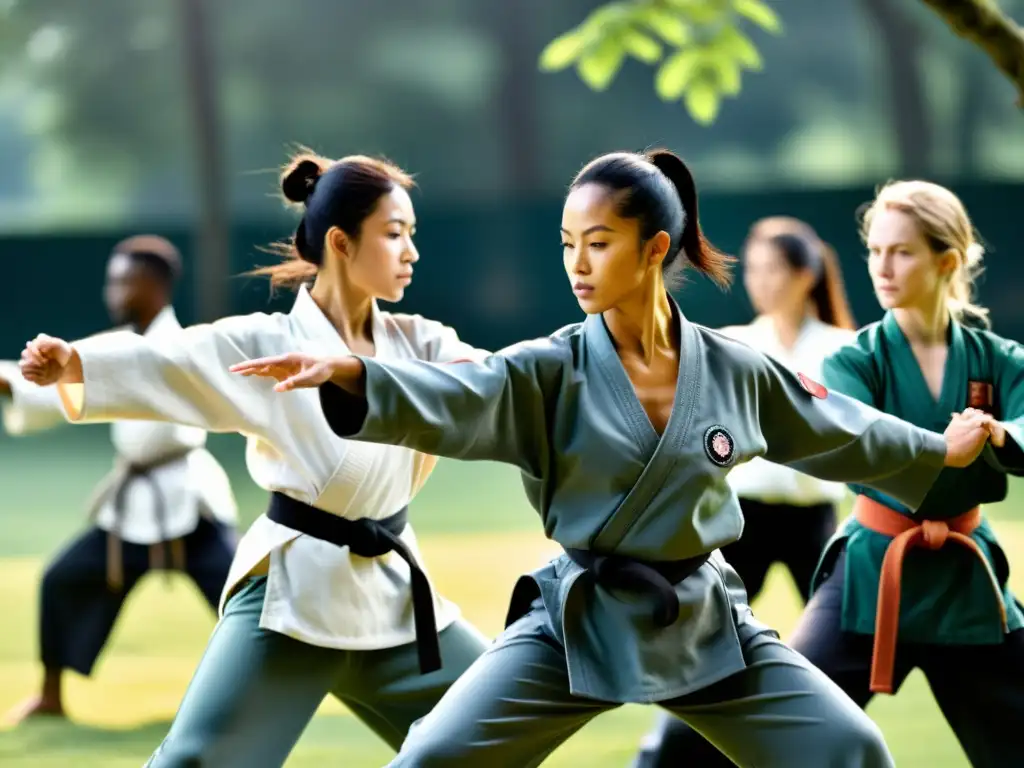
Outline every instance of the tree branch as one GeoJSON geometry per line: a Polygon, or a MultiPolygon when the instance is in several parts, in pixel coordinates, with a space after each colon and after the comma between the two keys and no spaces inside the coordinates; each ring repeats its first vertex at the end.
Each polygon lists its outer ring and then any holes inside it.
{"type": "Polygon", "coordinates": [[[1024,30],[998,8],[994,0],[921,0],[940,16],[954,32],[982,49],[999,69],[1004,73],[1018,91],[1018,105],[1024,107],[1024,30]]]}

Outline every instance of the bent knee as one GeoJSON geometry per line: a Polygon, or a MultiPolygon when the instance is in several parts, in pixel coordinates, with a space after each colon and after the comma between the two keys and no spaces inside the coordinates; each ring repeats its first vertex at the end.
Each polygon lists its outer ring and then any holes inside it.
{"type": "Polygon", "coordinates": [[[862,712],[858,711],[857,715],[835,723],[832,740],[833,752],[836,758],[831,764],[861,768],[890,768],[896,765],[881,731],[875,722],[862,712]]]}

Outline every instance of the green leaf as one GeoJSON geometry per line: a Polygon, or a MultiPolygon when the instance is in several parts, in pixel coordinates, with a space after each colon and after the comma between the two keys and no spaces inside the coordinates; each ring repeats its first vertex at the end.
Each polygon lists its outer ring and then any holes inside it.
{"type": "Polygon", "coordinates": [[[614,78],[621,66],[625,55],[625,51],[619,40],[614,38],[607,38],[594,48],[584,53],[577,64],[577,71],[581,79],[592,89],[596,91],[604,91],[614,78]]]}
{"type": "Polygon", "coordinates": [[[665,101],[674,101],[680,97],[702,65],[705,57],[703,49],[698,48],[687,48],[671,56],[659,69],[655,78],[655,86],[658,96],[665,101]]]}
{"type": "Polygon", "coordinates": [[[626,23],[637,13],[633,2],[613,2],[600,7],[591,13],[584,21],[584,25],[598,28],[626,23]]]}
{"type": "Polygon", "coordinates": [[[689,26],[677,15],[664,9],[653,7],[645,10],[642,16],[643,20],[649,27],[660,35],[665,42],[678,47],[683,47],[691,41],[692,35],[689,26]]]}
{"type": "Polygon", "coordinates": [[[734,10],[767,31],[774,33],[780,32],[782,27],[780,19],[773,9],[761,0],[734,0],[734,10]]]}
{"type": "Polygon", "coordinates": [[[729,52],[734,60],[748,70],[759,71],[763,68],[763,61],[758,51],[751,40],[738,29],[734,27],[727,27],[722,29],[715,41],[715,47],[724,52],[729,52]]]}
{"type": "Polygon", "coordinates": [[[650,37],[636,30],[629,30],[623,35],[622,42],[625,51],[637,59],[648,64],[654,64],[662,58],[662,49],[658,42],[650,37]]]}
{"type": "Polygon", "coordinates": [[[689,112],[696,122],[702,125],[709,125],[714,122],[719,110],[720,102],[719,94],[712,83],[704,78],[692,83],[686,92],[684,102],[689,112]]]}
{"type": "Polygon", "coordinates": [[[542,71],[551,72],[562,70],[569,66],[579,57],[586,45],[586,36],[583,31],[577,28],[560,36],[548,44],[541,53],[539,61],[539,66],[542,71]]]}
{"type": "Polygon", "coordinates": [[[734,59],[721,56],[716,57],[714,64],[719,88],[722,95],[729,96],[735,96],[739,94],[741,89],[741,70],[738,62],[734,59]]]}

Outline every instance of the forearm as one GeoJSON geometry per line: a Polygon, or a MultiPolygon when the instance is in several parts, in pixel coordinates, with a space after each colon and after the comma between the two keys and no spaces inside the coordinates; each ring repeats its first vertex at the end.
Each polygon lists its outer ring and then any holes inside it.
{"type": "Polygon", "coordinates": [[[354,356],[347,356],[338,359],[333,365],[333,372],[330,378],[330,382],[348,394],[358,397],[366,397],[366,371],[365,366],[359,358],[354,356]]]}

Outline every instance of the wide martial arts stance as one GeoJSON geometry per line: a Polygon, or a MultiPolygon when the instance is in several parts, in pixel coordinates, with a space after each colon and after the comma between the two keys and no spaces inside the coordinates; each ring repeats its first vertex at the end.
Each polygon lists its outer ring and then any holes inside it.
{"type": "Polygon", "coordinates": [[[487,645],[482,635],[460,617],[457,607],[433,594],[406,511],[436,460],[405,448],[358,443],[337,438],[325,421],[315,391],[276,396],[270,383],[231,375],[230,364],[300,348],[312,354],[371,354],[383,359],[419,358],[433,361],[482,356],[447,327],[421,317],[383,312],[375,300],[400,301],[419,258],[413,239],[416,224],[407,175],[391,164],[357,155],[333,162],[305,155],[292,163],[281,180],[284,196],[305,206],[288,260],[267,270],[276,283],[305,281],[289,314],[255,314],[193,327],[153,345],[142,339],[94,339],[71,346],[60,340],[39,340],[27,349],[22,364],[28,378],[85,382],[63,392],[71,419],[81,422],[135,417],[165,419],[248,436],[247,466],[255,482],[272,493],[268,512],[256,520],[240,542],[223,600],[223,614],[165,741],[150,761],[151,766],[269,767],[281,765],[324,697],[331,693],[397,751],[411,723],[428,712],[487,645]],[[49,364],[36,368],[33,350],[45,349],[49,364]]]}
{"type": "MultiPolygon", "coordinates": [[[[40,648],[44,674],[41,692],[8,715],[11,721],[38,714],[64,715],[61,680],[65,668],[88,676],[108,639],[128,593],[150,569],[187,572],[215,611],[235,552],[237,508],[226,473],[207,450],[205,430],[163,422],[124,421],[113,424],[110,435],[116,452],[115,467],[99,485],[88,504],[90,527],[73,541],[50,563],[43,575],[40,598],[40,648]]],[[[174,284],[182,270],[179,251],[164,238],[142,234],[117,244],[107,264],[104,299],[113,322],[155,344],[181,330],[171,302],[174,284]]],[[[0,389],[5,384],[12,400],[0,402],[5,429],[11,435],[23,435],[66,423],[56,386],[41,388],[24,380],[14,363],[0,363],[0,389]]]]}
{"type": "MultiPolygon", "coordinates": [[[[750,324],[724,327],[721,332],[773,357],[791,370],[820,380],[823,358],[855,338],[854,326],[835,253],[807,223],[788,217],[768,217],[753,224],[742,254],[744,287],[758,316],[750,324]]],[[[721,548],[722,555],[741,577],[751,603],[759,596],[771,565],[777,561],[787,566],[804,603],[809,599],[812,577],[824,547],[837,528],[837,504],[847,492],[842,484],[823,481],[759,457],[732,469],[726,478],[738,497],[744,523],[740,539],[721,548]]],[[[684,721],[665,712],[643,741],[633,768],[667,768],[678,765],[694,735],[684,721]]]]}
{"type": "MultiPolygon", "coordinates": [[[[661,150],[646,156],[625,153],[603,156],[584,167],[571,187],[562,218],[565,269],[587,319],[542,339],[516,345],[484,360],[443,365],[346,355],[328,357],[298,353],[238,364],[235,372],[278,378],[284,400],[296,396],[294,389],[318,385],[323,411],[335,432],[369,443],[394,444],[453,458],[504,461],[521,468],[528,497],[565,554],[521,580],[513,594],[506,631],[410,732],[392,766],[534,766],[591,718],[624,702],[657,702],[692,724],[742,766],[792,766],[794,755],[815,766],[888,766],[893,763],[877,727],[841,690],[752,616],[741,581],[715,550],[740,536],[742,521],[737,501],[724,478],[732,465],[758,455],[829,480],[864,480],[912,506],[919,505],[943,465],[967,465],[979,454],[989,433],[979,417],[955,421],[943,436],[907,424],[841,395],[829,394],[747,346],[688,321],[670,297],[664,282],[688,261],[722,283],[727,280],[727,259],[709,247],[699,232],[695,185],[683,161],[661,150]]],[[[42,370],[68,352],[43,341],[28,350],[28,364],[42,370]]],[[[83,355],[86,385],[89,389],[89,359],[83,355]]],[[[80,379],[73,365],[64,381],[80,379]]]]}

